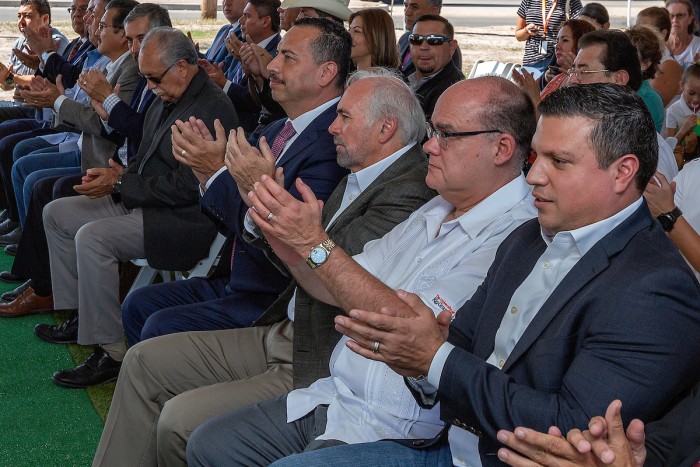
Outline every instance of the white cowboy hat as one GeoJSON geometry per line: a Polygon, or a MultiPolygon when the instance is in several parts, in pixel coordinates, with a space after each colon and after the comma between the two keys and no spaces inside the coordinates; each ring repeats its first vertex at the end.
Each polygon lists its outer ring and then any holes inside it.
{"type": "Polygon", "coordinates": [[[348,19],[352,12],[348,7],[349,0],[284,0],[281,5],[282,9],[307,7],[316,9],[324,12],[345,21],[348,19]]]}

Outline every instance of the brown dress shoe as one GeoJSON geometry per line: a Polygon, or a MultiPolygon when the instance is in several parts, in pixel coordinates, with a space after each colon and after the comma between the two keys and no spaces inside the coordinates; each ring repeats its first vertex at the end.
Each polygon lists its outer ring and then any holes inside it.
{"type": "Polygon", "coordinates": [[[53,311],[53,302],[52,295],[42,297],[35,294],[32,287],[28,287],[25,291],[20,294],[16,299],[8,303],[0,303],[0,317],[16,317],[41,313],[47,313],[53,311]]]}

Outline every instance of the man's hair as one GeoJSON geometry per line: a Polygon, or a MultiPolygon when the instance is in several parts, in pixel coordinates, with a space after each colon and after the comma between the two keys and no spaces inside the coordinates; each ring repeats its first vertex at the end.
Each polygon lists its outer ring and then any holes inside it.
{"type": "Polygon", "coordinates": [[[670,35],[671,27],[670,13],[665,8],[659,7],[649,7],[640,11],[637,16],[638,19],[643,17],[651,19],[654,25],[660,32],[665,30],[666,32],[664,40],[668,40],[670,35]]]}
{"type": "Polygon", "coordinates": [[[128,23],[134,20],[144,17],[149,17],[149,30],[155,28],[164,26],[168,27],[172,27],[172,23],[169,15],[168,10],[159,5],[152,3],[143,3],[139,4],[131,10],[124,20],[124,23],[128,23]]]}
{"type": "Polygon", "coordinates": [[[610,19],[608,11],[605,6],[599,3],[593,2],[585,5],[579,13],[579,16],[586,16],[591,18],[601,25],[608,23],[610,19]]]}
{"type": "Polygon", "coordinates": [[[171,66],[181,60],[183,60],[192,65],[197,63],[198,56],[193,43],[187,36],[179,30],[169,27],[159,27],[151,30],[147,33],[142,42],[141,48],[142,52],[150,42],[154,42],[160,52],[161,63],[171,66]]]}
{"type": "MultiPolygon", "coordinates": [[[[531,151],[531,143],[536,127],[536,117],[534,105],[527,95],[514,83],[506,79],[495,76],[486,76],[469,80],[474,82],[483,81],[489,85],[484,87],[488,90],[484,100],[489,103],[471,111],[475,112],[475,117],[484,129],[497,129],[515,138],[516,146],[514,153],[514,160],[517,170],[521,170],[531,151]]],[[[465,113],[471,110],[465,109],[465,113]]]]}
{"type": "Polygon", "coordinates": [[[250,5],[254,6],[259,17],[269,16],[271,20],[271,30],[275,32],[280,32],[280,15],[277,11],[281,4],[280,0],[247,0],[250,5]]]}
{"type": "Polygon", "coordinates": [[[341,89],[347,78],[350,68],[350,53],[352,42],[351,36],[342,24],[327,19],[311,17],[306,17],[297,20],[293,23],[294,27],[311,27],[319,30],[320,34],[310,45],[310,52],[315,64],[319,65],[325,62],[333,62],[337,64],[338,68],[338,72],[336,78],[336,86],[341,89]]]}
{"type": "Polygon", "coordinates": [[[442,7],[442,0],[427,0],[427,5],[431,7],[437,7],[435,8],[441,9],[442,7]]]}
{"type": "Polygon", "coordinates": [[[395,119],[403,144],[417,143],[423,140],[426,132],[426,119],[418,99],[401,77],[398,71],[380,67],[372,67],[365,70],[359,70],[350,75],[346,84],[346,88],[360,80],[371,80],[374,85],[369,101],[369,105],[366,110],[368,121],[375,123],[384,119],[395,119]]]}
{"type": "Polygon", "coordinates": [[[397,68],[400,61],[396,44],[396,37],[393,22],[391,15],[382,9],[378,8],[368,8],[357,11],[351,14],[349,18],[349,24],[357,17],[361,17],[363,24],[363,36],[368,49],[371,55],[371,65],[377,67],[390,67],[397,68]]]}
{"type": "Polygon", "coordinates": [[[621,157],[627,154],[634,154],[639,161],[639,169],[635,177],[636,187],[641,193],[656,170],[658,159],[658,145],[655,128],[651,115],[641,97],[629,87],[612,84],[591,84],[563,87],[553,92],[540,102],[538,109],[542,117],[570,118],[581,117],[591,120],[594,124],[588,136],[588,145],[595,152],[598,167],[604,170],[621,157]]]}
{"type": "Polygon", "coordinates": [[[49,18],[49,25],[51,22],[51,11],[50,6],[48,0],[20,0],[20,7],[29,5],[33,6],[35,10],[39,13],[40,16],[47,14],[49,18]]]}
{"type": "Polygon", "coordinates": [[[665,44],[662,42],[660,34],[654,29],[647,26],[637,25],[628,29],[626,33],[635,47],[637,48],[639,54],[640,62],[650,62],[649,66],[642,71],[642,78],[645,80],[654,78],[657,70],[662,58],[662,51],[665,44]]]}
{"type": "Polygon", "coordinates": [[[420,22],[431,21],[439,22],[443,24],[443,34],[451,39],[454,39],[454,28],[452,24],[445,18],[439,15],[430,14],[426,15],[423,15],[417,18],[414,22],[413,27],[420,22]]]}
{"type": "Polygon", "coordinates": [[[594,45],[601,45],[605,46],[599,57],[599,59],[604,68],[612,72],[623,70],[627,72],[629,76],[628,86],[634,90],[638,90],[642,83],[641,67],[636,49],[626,34],[620,30],[600,29],[586,34],[579,39],[579,50],[594,45]]]}
{"type": "Polygon", "coordinates": [[[125,19],[134,7],[138,6],[138,2],[134,0],[111,0],[106,6],[105,11],[116,10],[116,12],[111,21],[114,28],[123,28],[124,26],[125,19]]]}
{"type": "Polygon", "coordinates": [[[685,85],[690,78],[692,78],[700,80],[700,64],[694,63],[687,68],[684,72],[682,78],[682,84],[685,85]]]}
{"type": "Polygon", "coordinates": [[[666,8],[673,4],[679,3],[684,5],[687,9],[688,13],[692,18],[692,20],[688,26],[687,32],[692,35],[695,31],[697,26],[697,18],[695,18],[693,6],[690,0],[667,0],[665,4],[666,8]]]}

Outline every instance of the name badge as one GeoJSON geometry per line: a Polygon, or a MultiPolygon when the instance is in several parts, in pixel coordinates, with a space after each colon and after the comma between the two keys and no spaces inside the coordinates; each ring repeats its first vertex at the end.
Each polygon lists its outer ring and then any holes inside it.
{"type": "Polygon", "coordinates": [[[544,40],[540,42],[540,54],[546,55],[548,52],[549,41],[548,40],[544,40]]]}

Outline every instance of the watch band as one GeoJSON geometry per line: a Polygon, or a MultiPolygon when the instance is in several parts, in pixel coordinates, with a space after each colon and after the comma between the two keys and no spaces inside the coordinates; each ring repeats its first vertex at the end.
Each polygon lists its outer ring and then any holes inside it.
{"type": "Polygon", "coordinates": [[[664,231],[668,232],[672,231],[675,224],[679,217],[683,215],[682,211],[676,206],[672,211],[660,214],[657,219],[661,224],[664,231]]]}
{"type": "Polygon", "coordinates": [[[324,241],[312,249],[307,258],[307,265],[312,269],[318,268],[320,266],[327,260],[330,255],[331,251],[335,248],[336,244],[332,239],[329,238],[324,241]],[[316,256],[320,256],[317,259],[316,256]]]}

